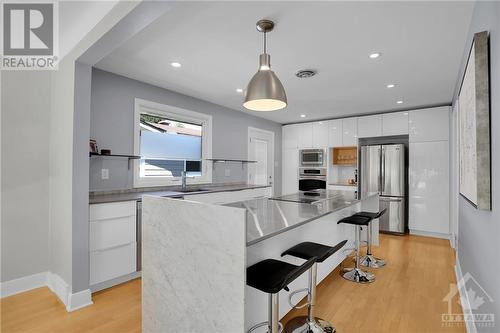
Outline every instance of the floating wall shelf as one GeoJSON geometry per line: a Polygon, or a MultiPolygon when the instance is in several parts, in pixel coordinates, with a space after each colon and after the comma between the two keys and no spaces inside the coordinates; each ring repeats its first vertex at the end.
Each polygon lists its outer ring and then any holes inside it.
{"type": "Polygon", "coordinates": [[[98,158],[96,157],[103,158],[126,158],[128,163],[128,169],[130,169],[130,161],[135,159],[139,159],[142,157],[140,156],[134,155],[114,154],[102,154],[91,152],[90,151],[89,156],[91,158],[93,157],[98,158]]]}

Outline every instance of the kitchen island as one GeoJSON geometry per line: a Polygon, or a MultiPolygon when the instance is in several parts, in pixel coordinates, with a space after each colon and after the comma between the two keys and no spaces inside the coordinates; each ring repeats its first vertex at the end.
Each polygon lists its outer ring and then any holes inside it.
{"type": "MultiPolygon", "coordinates": [[[[267,320],[267,298],[265,294],[247,286],[245,276],[246,267],[264,259],[272,258],[279,259],[283,251],[303,241],[311,241],[332,245],[344,239],[349,240],[345,251],[340,251],[318,266],[318,282],[330,273],[348,254],[347,249],[353,247],[354,229],[347,225],[337,225],[337,220],[361,210],[378,211],[378,196],[374,194],[362,200],[356,199],[353,192],[325,191],[321,197],[302,202],[299,194],[274,199],[261,198],[222,205],[215,205],[189,201],[147,196],[143,198],[143,290],[143,332],[175,331],[198,332],[244,332],[255,323],[267,320]]],[[[280,317],[290,310],[285,291],[280,296],[280,317]]],[[[306,288],[307,273],[290,284],[290,289],[306,288]]],[[[378,225],[374,223],[374,242],[378,243],[378,225]]],[[[281,259],[299,265],[300,259],[288,258],[281,259]]]]}

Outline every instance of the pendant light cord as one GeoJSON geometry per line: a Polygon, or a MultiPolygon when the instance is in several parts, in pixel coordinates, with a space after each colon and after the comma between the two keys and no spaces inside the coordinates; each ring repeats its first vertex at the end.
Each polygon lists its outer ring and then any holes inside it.
{"type": "Polygon", "coordinates": [[[266,40],[266,34],[268,33],[264,32],[264,54],[268,53],[267,52],[266,43],[267,45],[266,40]]]}

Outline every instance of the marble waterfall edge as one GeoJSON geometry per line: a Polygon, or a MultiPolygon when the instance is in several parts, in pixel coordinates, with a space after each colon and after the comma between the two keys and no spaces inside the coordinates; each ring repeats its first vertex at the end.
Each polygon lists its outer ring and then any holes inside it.
{"type": "Polygon", "coordinates": [[[244,332],[244,323],[246,227],[246,213],[244,209],[220,206],[175,199],[146,196],[143,200],[142,236],[142,331],[146,333],[167,332],[244,332]]]}

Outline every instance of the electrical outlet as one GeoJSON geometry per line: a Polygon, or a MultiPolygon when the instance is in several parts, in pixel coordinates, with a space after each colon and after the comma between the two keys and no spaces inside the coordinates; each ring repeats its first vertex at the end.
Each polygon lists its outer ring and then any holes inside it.
{"type": "Polygon", "coordinates": [[[228,177],[230,176],[230,172],[231,173],[229,168],[226,168],[225,171],[225,176],[228,177]]]}
{"type": "Polygon", "coordinates": [[[104,180],[109,179],[109,169],[101,169],[101,179],[104,180]]]}

